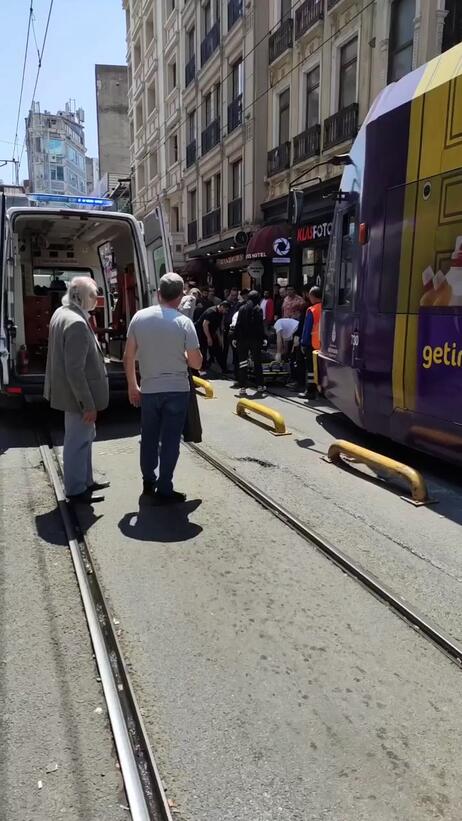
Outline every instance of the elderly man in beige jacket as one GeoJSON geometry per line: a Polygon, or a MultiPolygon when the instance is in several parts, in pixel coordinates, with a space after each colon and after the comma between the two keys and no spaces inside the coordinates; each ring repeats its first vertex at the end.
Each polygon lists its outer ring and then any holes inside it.
{"type": "Polygon", "coordinates": [[[51,318],[44,395],[49,400],[51,407],[64,412],[65,430],[63,456],[65,494],[72,500],[88,503],[97,499],[92,497],[93,492],[108,487],[110,483],[96,483],[93,478],[92,463],[92,444],[95,437],[95,424],[98,412],[106,408],[109,401],[108,382],[103,353],[89,323],[89,314],[96,306],[98,291],[95,281],[87,275],[73,278],[59,308],[51,318]]]}

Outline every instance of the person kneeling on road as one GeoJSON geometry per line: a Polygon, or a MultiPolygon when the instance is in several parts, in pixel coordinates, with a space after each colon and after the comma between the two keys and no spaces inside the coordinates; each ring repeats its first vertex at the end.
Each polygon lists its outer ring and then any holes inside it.
{"type": "Polygon", "coordinates": [[[248,381],[249,353],[253,359],[254,371],[258,394],[263,394],[265,390],[263,374],[261,350],[265,342],[263,314],[259,306],[260,296],[258,292],[254,290],[248,294],[247,300],[239,310],[234,331],[234,337],[237,347],[239,368],[238,372],[239,390],[239,397],[245,397],[248,381]]]}
{"type": "Polygon", "coordinates": [[[140,310],[133,318],[129,326],[124,357],[124,364],[128,385],[129,398],[132,405],[141,407],[141,443],[140,458],[143,481],[143,493],[152,497],[156,504],[172,504],[185,501],[185,495],[173,490],[173,475],[179,457],[180,441],[186,419],[190,397],[188,369],[200,370],[202,362],[198,339],[192,320],[177,311],[183,295],[183,280],[177,273],[168,273],[161,278],[159,286],[159,305],[140,310]],[[141,386],[137,383],[135,359],[139,362],[141,386]]]}
{"type": "Polygon", "coordinates": [[[90,313],[96,306],[98,291],[95,281],[89,275],[72,278],[67,294],[62,298],[62,306],[55,311],[50,323],[44,395],[52,408],[63,411],[65,427],[63,457],[64,486],[67,497],[71,500],[86,503],[101,501],[102,497],[92,497],[93,492],[109,487],[109,482],[100,483],[94,482],[92,467],[92,444],[95,437],[95,424],[98,412],[105,409],[109,402],[109,388],[103,353],[90,325],[90,313]]]}

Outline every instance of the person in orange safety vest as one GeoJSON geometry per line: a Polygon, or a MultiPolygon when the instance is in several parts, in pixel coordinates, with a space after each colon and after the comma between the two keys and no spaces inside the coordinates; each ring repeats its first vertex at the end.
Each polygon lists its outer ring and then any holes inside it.
{"type": "Polygon", "coordinates": [[[305,391],[299,395],[302,398],[313,399],[316,395],[316,387],[314,381],[313,358],[313,352],[321,349],[320,326],[322,310],[322,294],[321,289],[317,286],[313,286],[309,292],[309,299],[311,304],[307,309],[301,341],[301,344],[306,353],[307,364],[306,387],[305,391]]]}

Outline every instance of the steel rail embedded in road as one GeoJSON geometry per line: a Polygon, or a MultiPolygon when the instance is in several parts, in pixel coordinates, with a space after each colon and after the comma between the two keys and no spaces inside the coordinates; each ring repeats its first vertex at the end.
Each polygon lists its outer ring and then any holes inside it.
{"type": "Polygon", "coordinates": [[[106,702],[130,810],[133,821],[173,821],[161,780],[150,746],[141,715],[117,638],[114,631],[110,614],[95,571],[90,552],[78,525],[73,516],[65,497],[58,460],[50,445],[40,443],[40,452],[43,463],[53,488],[62,518],[78,583],[106,702]]]}
{"type": "Polygon", "coordinates": [[[189,442],[187,447],[200,456],[229,479],[242,490],[282,521],[311,545],[315,547],[350,576],[358,581],[381,601],[389,605],[392,610],[423,635],[462,668],[462,646],[458,643],[438,625],[434,623],[412,605],[407,602],[360,564],[350,557],[339,548],[333,545],[287,510],[282,505],[221,461],[205,449],[189,442]]]}

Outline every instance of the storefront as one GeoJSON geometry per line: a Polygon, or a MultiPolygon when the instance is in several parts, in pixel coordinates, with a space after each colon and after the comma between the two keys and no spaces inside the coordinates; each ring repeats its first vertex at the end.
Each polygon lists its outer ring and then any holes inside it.
{"type": "Polygon", "coordinates": [[[258,229],[251,238],[247,246],[246,257],[249,272],[256,287],[262,290],[268,289],[272,291],[275,284],[285,284],[289,276],[291,260],[291,227],[286,221],[276,224],[266,225],[258,229]]]}

